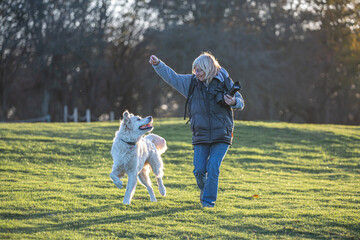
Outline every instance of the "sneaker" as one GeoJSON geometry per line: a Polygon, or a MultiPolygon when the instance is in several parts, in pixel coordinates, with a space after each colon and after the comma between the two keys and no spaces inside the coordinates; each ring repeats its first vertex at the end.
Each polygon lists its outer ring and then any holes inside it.
{"type": "Polygon", "coordinates": [[[203,206],[203,208],[214,208],[214,205],[208,204],[209,203],[205,203],[201,206],[203,206]]]}

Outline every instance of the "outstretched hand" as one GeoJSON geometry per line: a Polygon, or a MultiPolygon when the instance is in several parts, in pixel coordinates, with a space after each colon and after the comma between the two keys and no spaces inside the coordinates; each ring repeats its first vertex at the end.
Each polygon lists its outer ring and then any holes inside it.
{"type": "Polygon", "coordinates": [[[151,55],[150,58],[149,63],[153,65],[158,65],[160,61],[155,55],[151,55]]]}

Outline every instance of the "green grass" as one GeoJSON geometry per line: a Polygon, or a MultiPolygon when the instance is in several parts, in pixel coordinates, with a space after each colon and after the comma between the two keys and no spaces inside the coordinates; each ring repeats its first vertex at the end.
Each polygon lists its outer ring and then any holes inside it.
{"type": "MultiPolygon", "coordinates": [[[[167,139],[168,150],[163,156],[165,167],[164,183],[167,188],[167,197],[162,197],[155,186],[158,203],[151,203],[146,189],[139,184],[131,205],[127,206],[122,204],[125,189],[118,190],[109,178],[112,164],[110,152],[113,137],[119,123],[72,123],[0,124],[0,239],[204,239],[360,239],[360,127],[355,126],[294,124],[271,122],[236,122],[233,145],[221,167],[218,200],[214,209],[202,209],[199,202],[199,193],[193,176],[191,134],[189,126],[181,119],[156,119],[154,132],[167,139]],[[259,195],[259,199],[252,196],[259,195]]],[[[152,181],[156,187],[156,182],[152,173],[152,181]]]]}

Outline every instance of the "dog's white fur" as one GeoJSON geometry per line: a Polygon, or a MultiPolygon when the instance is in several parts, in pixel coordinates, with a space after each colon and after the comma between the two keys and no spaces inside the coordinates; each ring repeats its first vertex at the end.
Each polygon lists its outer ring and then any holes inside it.
{"type": "Polygon", "coordinates": [[[150,168],[151,167],[156,177],[160,194],[165,197],[166,193],[166,190],[162,180],[163,174],[163,162],[160,155],[165,152],[167,148],[165,139],[155,134],[150,134],[144,137],[143,135],[153,129],[151,116],[145,118],[141,118],[125,111],[119,129],[115,134],[111,151],[114,163],[110,177],[116,186],[121,190],[123,183],[120,179],[126,174],[128,175],[128,179],[123,204],[130,204],[132,198],[136,188],[137,182],[137,178],[147,189],[150,195],[150,200],[153,202],[157,202],[149,176],[150,168]]]}

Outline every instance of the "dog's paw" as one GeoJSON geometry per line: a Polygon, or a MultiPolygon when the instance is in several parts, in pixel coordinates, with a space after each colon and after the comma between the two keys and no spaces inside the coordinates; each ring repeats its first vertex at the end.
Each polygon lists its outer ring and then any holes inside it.
{"type": "Polygon", "coordinates": [[[157,202],[157,199],[155,198],[151,198],[150,201],[153,202],[157,202]]]}
{"type": "Polygon", "coordinates": [[[123,204],[128,205],[130,205],[130,201],[129,200],[125,200],[124,198],[123,203],[123,204]]]}
{"type": "Polygon", "coordinates": [[[110,176],[111,179],[116,186],[120,189],[123,187],[123,182],[115,175],[117,174],[111,173],[110,176]]]}
{"type": "Polygon", "coordinates": [[[123,182],[119,181],[115,182],[114,180],[114,184],[120,189],[122,189],[123,185],[123,182]]]}
{"type": "Polygon", "coordinates": [[[166,190],[165,186],[159,186],[159,191],[162,196],[166,196],[166,190]]]}

